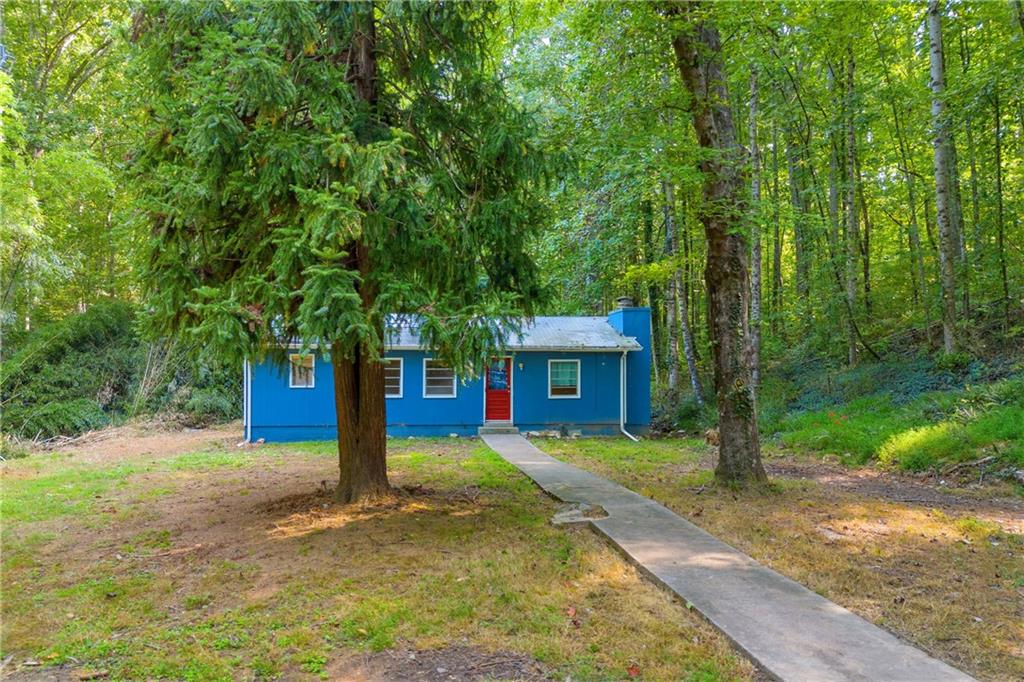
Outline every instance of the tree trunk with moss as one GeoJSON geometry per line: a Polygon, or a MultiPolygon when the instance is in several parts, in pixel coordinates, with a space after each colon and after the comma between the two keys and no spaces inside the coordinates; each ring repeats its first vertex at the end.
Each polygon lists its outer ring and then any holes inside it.
{"type": "Polygon", "coordinates": [[[721,59],[720,39],[716,27],[698,16],[697,2],[677,5],[675,12],[691,21],[672,41],[680,73],[692,96],[693,120],[699,144],[710,152],[700,164],[705,180],[701,219],[704,226],[708,249],[705,277],[707,287],[719,424],[719,453],[715,477],[726,482],[764,481],[767,477],[761,462],[757,421],[751,390],[752,345],[749,330],[749,308],[748,245],[740,227],[747,218],[746,189],[742,170],[747,160],[737,141],[721,59]]]}

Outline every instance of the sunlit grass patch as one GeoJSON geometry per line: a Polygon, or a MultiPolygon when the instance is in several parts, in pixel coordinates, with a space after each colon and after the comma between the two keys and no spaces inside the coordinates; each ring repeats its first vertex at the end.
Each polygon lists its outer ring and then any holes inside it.
{"type": "Polygon", "coordinates": [[[897,465],[901,468],[914,471],[920,471],[932,467],[936,462],[950,460],[964,453],[968,445],[964,428],[960,425],[950,422],[941,423],[904,430],[889,437],[878,449],[878,461],[884,465],[897,465]]]}
{"type": "Polygon", "coordinates": [[[888,393],[863,397],[841,406],[786,415],[763,425],[767,432],[786,446],[834,454],[848,464],[861,464],[874,460],[911,471],[935,469],[947,464],[991,456],[1008,463],[1024,464],[1024,382],[1016,378],[976,389],[969,387],[961,391],[923,394],[909,403],[897,404],[888,393]]]}

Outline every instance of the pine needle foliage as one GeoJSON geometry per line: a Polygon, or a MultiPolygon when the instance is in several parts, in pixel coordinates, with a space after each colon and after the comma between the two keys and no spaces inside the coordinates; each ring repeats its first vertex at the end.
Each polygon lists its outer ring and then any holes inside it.
{"type": "Polygon", "coordinates": [[[186,335],[226,359],[261,357],[289,340],[331,344],[334,353],[381,357],[388,313],[417,315],[424,340],[443,358],[464,369],[478,364],[542,298],[539,274],[528,252],[543,221],[539,199],[552,164],[535,146],[534,120],[507,96],[489,45],[495,43],[499,6],[491,3],[278,3],[213,1],[200,3],[157,2],[146,5],[135,21],[135,67],[141,70],[146,108],[146,140],[133,165],[151,227],[144,268],[149,328],[158,335],[186,335]],[[358,96],[356,63],[359,33],[373,25],[377,75],[373,100],[358,96]]]}

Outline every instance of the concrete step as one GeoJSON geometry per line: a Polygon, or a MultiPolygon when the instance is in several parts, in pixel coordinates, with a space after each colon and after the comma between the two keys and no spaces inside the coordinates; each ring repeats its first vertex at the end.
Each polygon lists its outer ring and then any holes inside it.
{"type": "Polygon", "coordinates": [[[478,428],[478,435],[501,434],[518,434],[520,433],[518,428],[512,425],[489,424],[487,425],[483,425],[478,428]]]}

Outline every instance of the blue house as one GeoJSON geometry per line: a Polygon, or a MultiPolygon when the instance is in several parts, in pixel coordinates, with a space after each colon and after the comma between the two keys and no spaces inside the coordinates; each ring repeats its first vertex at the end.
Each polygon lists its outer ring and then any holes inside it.
{"type": "MultiPolygon", "coordinates": [[[[621,299],[620,306],[605,317],[537,317],[523,326],[523,333],[491,362],[481,377],[460,377],[421,345],[415,329],[406,324],[390,335],[385,360],[386,419],[389,436],[423,436],[474,435],[487,430],[542,430],[579,431],[585,434],[642,434],[648,432],[650,420],[651,325],[649,308],[633,307],[629,299],[621,299]]],[[[266,361],[244,367],[244,424],[247,439],[268,441],[329,440],[337,438],[332,366],[321,352],[301,356],[297,347],[284,365],[266,361]]]]}

